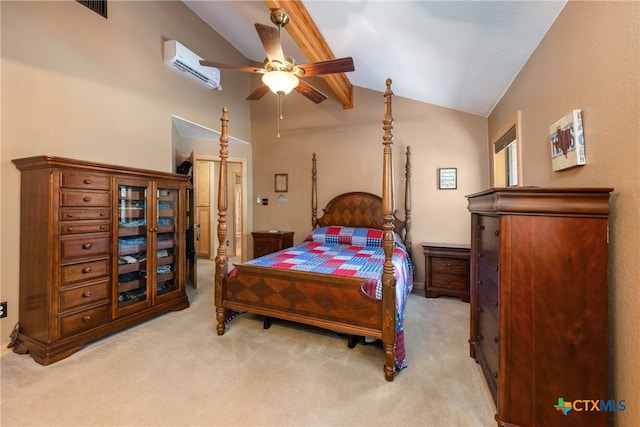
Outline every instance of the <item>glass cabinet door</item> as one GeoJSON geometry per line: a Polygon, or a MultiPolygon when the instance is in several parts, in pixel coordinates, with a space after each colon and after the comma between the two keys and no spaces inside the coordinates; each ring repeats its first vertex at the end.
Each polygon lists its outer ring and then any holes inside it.
{"type": "Polygon", "coordinates": [[[177,264],[178,260],[176,226],[178,223],[178,213],[179,189],[158,188],[156,192],[156,214],[154,232],[153,234],[156,239],[155,250],[155,295],[159,297],[172,291],[178,290],[177,264]]]}
{"type": "Polygon", "coordinates": [[[118,253],[117,308],[116,312],[136,310],[142,305],[150,305],[151,301],[148,290],[147,257],[148,241],[147,237],[148,223],[148,186],[125,185],[120,183],[118,187],[118,253]],[[137,306],[133,309],[126,310],[131,306],[137,306]]]}

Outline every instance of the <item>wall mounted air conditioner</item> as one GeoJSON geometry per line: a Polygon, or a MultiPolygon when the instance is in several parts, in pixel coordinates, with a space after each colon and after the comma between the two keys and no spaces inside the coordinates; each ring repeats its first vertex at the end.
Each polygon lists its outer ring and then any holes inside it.
{"type": "Polygon", "coordinates": [[[220,72],[217,68],[201,66],[199,61],[203,59],[175,40],[167,40],[164,44],[164,63],[211,89],[217,88],[221,91],[220,78],[220,72]]]}

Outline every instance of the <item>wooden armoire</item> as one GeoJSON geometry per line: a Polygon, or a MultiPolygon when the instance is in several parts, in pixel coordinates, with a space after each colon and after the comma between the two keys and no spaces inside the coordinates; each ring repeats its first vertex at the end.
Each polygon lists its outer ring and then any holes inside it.
{"type": "Polygon", "coordinates": [[[14,336],[13,348],[16,353],[28,353],[40,364],[47,365],[69,356],[89,342],[167,311],[187,308],[189,304],[185,289],[185,232],[186,228],[185,197],[187,177],[183,175],[117,166],[51,156],[38,156],[12,160],[21,173],[19,333],[14,336]]]}
{"type": "Polygon", "coordinates": [[[495,188],[467,196],[471,220],[471,297],[470,354],[480,365],[495,401],[497,409],[496,420],[499,426],[607,426],[608,411],[573,410],[564,412],[557,406],[560,398],[564,402],[607,399],[608,341],[608,288],[607,277],[609,196],[612,188],[495,188]]]}

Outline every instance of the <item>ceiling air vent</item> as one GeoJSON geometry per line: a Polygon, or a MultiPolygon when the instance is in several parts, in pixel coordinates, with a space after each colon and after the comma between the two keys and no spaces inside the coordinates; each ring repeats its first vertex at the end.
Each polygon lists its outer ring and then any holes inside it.
{"type": "Polygon", "coordinates": [[[105,18],[107,18],[107,0],[77,0],[79,3],[84,5],[90,9],[94,11],[105,18]]]}

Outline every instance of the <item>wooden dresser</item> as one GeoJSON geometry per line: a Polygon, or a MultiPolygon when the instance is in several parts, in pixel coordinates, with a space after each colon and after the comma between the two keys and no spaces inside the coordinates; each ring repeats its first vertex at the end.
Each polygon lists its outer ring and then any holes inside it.
{"type": "Polygon", "coordinates": [[[463,302],[470,302],[469,290],[470,258],[470,249],[469,245],[462,245],[431,243],[423,243],[422,245],[425,258],[425,297],[429,298],[443,295],[459,297],[463,302]]]}
{"type": "Polygon", "coordinates": [[[471,214],[471,300],[470,351],[481,367],[497,406],[496,420],[500,426],[606,426],[609,418],[606,411],[571,411],[565,415],[554,407],[561,398],[565,402],[588,399],[607,399],[608,345],[607,301],[608,297],[607,274],[609,196],[612,188],[496,188],[468,196],[468,207],[471,214]]]}
{"type": "Polygon", "coordinates": [[[253,242],[253,252],[254,258],[256,258],[291,247],[293,244],[293,240],[294,232],[288,231],[260,231],[252,232],[253,242]]]}
{"type": "Polygon", "coordinates": [[[39,156],[13,160],[21,175],[20,260],[20,286],[19,331],[13,346],[16,353],[29,353],[34,360],[44,365],[58,361],[81,349],[84,344],[168,310],[179,310],[190,306],[185,291],[185,193],[187,176],[128,168],[49,156],[39,156]]]}

